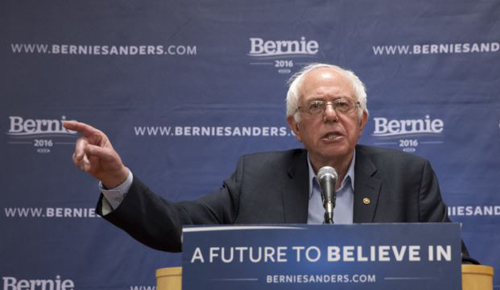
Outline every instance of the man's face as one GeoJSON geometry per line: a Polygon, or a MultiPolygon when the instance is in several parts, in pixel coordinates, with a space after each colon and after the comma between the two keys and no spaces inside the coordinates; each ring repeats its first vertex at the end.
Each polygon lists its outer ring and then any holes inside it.
{"type": "MultiPolygon", "coordinates": [[[[350,113],[341,113],[333,109],[332,105],[327,105],[324,112],[317,115],[310,115],[303,111],[296,112],[301,115],[297,123],[292,116],[286,117],[289,125],[296,135],[299,142],[303,143],[305,147],[309,152],[312,163],[316,169],[323,166],[338,163],[350,162],[356,144],[367,121],[367,115],[365,111],[360,118],[358,115],[358,107],[350,113]]],[[[319,68],[307,74],[304,79],[299,94],[299,107],[306,107],[312,100],[332,101],[341,97],[351,99],[355,103],[358,101],[355,96],[351,85],[347,78],[335,71],[329,68],[319,68]]]]}

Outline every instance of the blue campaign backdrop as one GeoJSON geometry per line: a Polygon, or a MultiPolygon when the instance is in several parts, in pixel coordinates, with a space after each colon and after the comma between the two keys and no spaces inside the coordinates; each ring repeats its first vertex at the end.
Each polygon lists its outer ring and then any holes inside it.
{"type": "Polygon", "coordinates": [[[238,157],[245,153],[301,147],[285,124],[286,81],[295,72],[311,62],[328,62],[352,69],[365,82],[368,94],[369,122],[360,143],[397,149],[428,158],[436,171],[451,219],[462,224],[462,236],[473,257],[498,269],[500,261],[500,235],[497,231],[500,221],[499,179],[500,109],[499,89],[500,75],[500,6],[496,0],[423,1],[419,0],[343,1],[219,1],[59,1],[7,0],[0,3],[0,129],[0,183],[3,191],[0,197],[0,252],[3,289],[21,289],[39,281],[62,289],[153,289],[155,268],[180,265],[180,256],[156,251],[143,246],[95,215],[94,208],[98,195],[97,182],[72,166],[71,157],[76,135],[61,128],[61,120],[77,120],[89,123],[107,133],[128,167],[163,197],[173,200],[192,199],[216,189],[232,173],[238,157]]]}

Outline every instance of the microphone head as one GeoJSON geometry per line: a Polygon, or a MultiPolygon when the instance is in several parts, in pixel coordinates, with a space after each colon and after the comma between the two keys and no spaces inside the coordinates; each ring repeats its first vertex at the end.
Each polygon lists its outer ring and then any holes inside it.
{"type": "Polygon", "coordinates": [[[333,224],[333,211],[335,207],[336,200],[335,189],[335,184],[337,180],[338,176],[337,172],[333,167],[329,166],[323,166],[318,172],[317,177],[322,190],[321,195],[323,203],[323,207],[325,208],[325,213],[324,220],[326,224],[333,224]]]}
{"type": "Polygon", "coordinates": [[[329,177],[337,181],[338,175],[336,171],[333,167],[329,166],[325,166],[319,169],[317,176],[319,180],[323,180],[324,178],[329,177]]]}

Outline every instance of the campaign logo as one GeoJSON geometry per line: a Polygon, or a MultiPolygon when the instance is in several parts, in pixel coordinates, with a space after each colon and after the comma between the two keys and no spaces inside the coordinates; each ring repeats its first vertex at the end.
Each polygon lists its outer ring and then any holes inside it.
{"type": "Polygon", "coordinates": [[[383,145],[394,146],[406,152],[415,152],[418,146],[425,144],[442,144],[442,134],[444,130],[444,121],[441,119],[432,119],[428,114],[424,118],[418,119],[390,119],[383,117],[374,117],[374,130],[371,135],[376,139],[375,145],[383,145]]]}
{"type": "Polygon", "coordinates": [[[62,115],[61,119],[26,119],[20,116],[9,116],[9,129],[6,133],[9,139],[8,144],[23,146],[32,145],[38,153],[50,153],[52,149],[59,145],[74,145],[74,139],[78,138],[77,132],[67,130],[63,127],[63,123],[66,119],[66,117],[62,115]]]}
{"type": "Polygon", "coordinates": [[[258,65],[271,66],[276,69],[277,69],[278,73],[285,74],[291,73],[293,67],[299,65],[306,65],[311,62],[304,58],[313,58],[317,56],[320,47],[318,41],[314,40],[307,40],[305,36],[303,36],[297,40],[267,40],[257,37],[253,37],[249,38],[250,44],[250,50],[247,55],[252,58],[250,65],[258,65]]]}
{"type": "Polygon", "coordinates": [[[54,279],[18,279],[14,277],[2,277],[3,285],[2,289],[7,290],[19,290],[23,289],[40,290],[75,290],[75,282],[69,279],[62,280],[61,276],[57,275],[54,279]]]}

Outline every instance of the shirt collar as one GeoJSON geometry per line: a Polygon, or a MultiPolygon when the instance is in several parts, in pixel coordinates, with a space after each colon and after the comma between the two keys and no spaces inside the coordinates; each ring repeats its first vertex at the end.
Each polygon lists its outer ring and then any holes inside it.
{"type": "MultiPolygon", "coordinates": [[[[346,175],[342,181],[341,184],[340,188],[343,188],[347,183],[349,179],[350,181],[349,183],[351,187],[353,192],[354,192],[354,179],[355,177],[354,172],[354,168],[356,156],[356,150],[354,150],[353,157],[352,159],[346,175]]],[[[309,152],[307,155],[307,159],[309,171],[309,198],[311,198],[313,193],[313,185],[316,181],[316,174],[313,169],[311,162],[310,163],[309,152]]]]}

